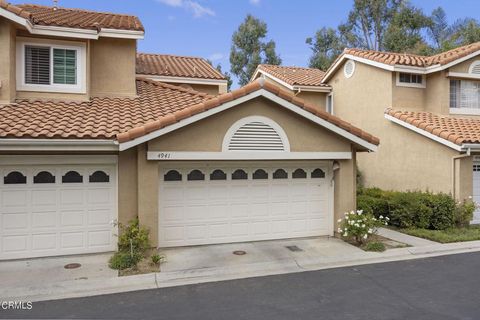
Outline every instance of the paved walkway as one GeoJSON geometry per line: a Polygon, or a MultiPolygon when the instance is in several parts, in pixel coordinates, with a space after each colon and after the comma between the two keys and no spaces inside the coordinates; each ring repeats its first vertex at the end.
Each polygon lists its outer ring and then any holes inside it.
{"type": "Polygon", "coordinates": [[[407,244],[413,247],[418,247],[429,246],[439,244],[436,242],[425,239],[412,236],[393,230],[385,228],[380,228],[377,234],[386,238],[406,244],[407,244]]]}

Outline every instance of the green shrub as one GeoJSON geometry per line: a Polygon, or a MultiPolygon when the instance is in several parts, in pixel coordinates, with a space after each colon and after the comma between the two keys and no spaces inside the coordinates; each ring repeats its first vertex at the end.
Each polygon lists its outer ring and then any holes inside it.
{"type": "Polygon", "coordinates": [[[338,233],[340,233],[342,237],[354,240],[358,244],[365,243],[371,235],[375,234],[380,226],[388,225],[389,217],[380,217],[379,219],[375,218],[372,214],[364,213],[361,209],[356,211],[346,212],[343,219],[339,219],[337,222],[339,223],[338,233]]]}
{"type": "Polygon", "coordinates": [[[158,254],[155,254],[151,256],[151,261],[153,265],[159,265],[163,258],[163,257],[158,254]]]}
{"type": "Polygon", "coordinates": [[[128,252],[117,252],[110,258],[109,263],[109,267],[113,269],[119,270],[123,270],[129,268],[135,267],[142,258],[143,257],[139,254],[134,253],[133,255],[128,252]]]}
{"type": "Polygon", "coordinates": [[[442,193],[436,194],[429,192],[410,191],[404,192],[386,191],[376,188],[359,188],[357,198],[357,208],[373,215],[378,218],[381,216],[390,218],[390,224],[402,228],[417,228],[439,230],[443,230],[456,226],[468,225],[473,215],[475,209],[475,205],[471,200],[462,202],[457,204],[451,195],[442,193]]]}
{"type": "Polygon", "coordinates": [[[381,252],[382,252],[386,250],[384,243],[380,242],[369,242],[362,248],[366,251],[381,252]]]}
{"type": "Polygon", "coordinates": [[[474,202],[470,199],[466,200],[464,200],[464,201],[457,204],[455,211],[455,225],[459,227],[466,227],[470,225],[470,222],[473,218],[474,211],[476,210],[476,206],[474,202]]]}
{"type": "Polygon", "coordinates": [[[118,241],[118,248],[120,252],[134,252],[143,255],[148,248],[150,248],[149,231],[145,228],[140,226],[138,218],[135,218],[126,225],[119,224],[120,230],[120,235],[118,241]]]}

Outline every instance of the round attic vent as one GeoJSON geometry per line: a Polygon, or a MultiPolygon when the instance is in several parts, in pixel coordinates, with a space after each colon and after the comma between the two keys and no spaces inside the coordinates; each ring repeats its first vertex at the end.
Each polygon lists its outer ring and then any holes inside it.
{"type": "Polygon", "coordinates": [[[350,78],[353,74],[355,69],[355,62],[353,60],[349,60],[345,63],[344,68],[344,74],[346,78],[350,78]]]}

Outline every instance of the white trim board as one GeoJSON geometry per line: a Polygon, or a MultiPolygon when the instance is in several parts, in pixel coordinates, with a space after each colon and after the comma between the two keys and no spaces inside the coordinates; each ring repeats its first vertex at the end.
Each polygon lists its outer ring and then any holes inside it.
{"type": "Polygon", "coordinates": [[[147,156],[147,160],[169,161],[188,160],[335,160],[352,159],[352,152],[294,152],[274,151],[270,152],[256,151],[250,151],[244,152],[236,151],[214,152],[189,152],[167,151],[148,151],[147,156]]]}
{"type": "Polygon", "coordinates": [[[190,124],[226,110],[258,97],[261,96],[266,98],[278,104],[331,131],[371,151],[376,151],[378,147],[375,145],[366,141],[335,125],[293,104],[262,88],[246,95],[225,103],[221,105],[187,118],[168,126],[152,132],[140,137],[120,144],[119,150],[122,151],[156,138],[190,124]]]}
{"type": "Polygon", "coordinates": [[[194,84],[215,85],[227,85],[227,80],[211,79],[200,78],[182,77],[164,76],[154,75],[140,74],[136,74],[137,78],[138,77],[146,78],[151,80],[163,82],[178,83],[194,84]]]}
{"type": "Polygon", "coordinates": [[[68,164],[118,164],[118,155],[27,155],[29,156],[21,155],[0,155],[0,165],[45,165],[68,164]]]}
{"type": "Polygon", "coordinates": [[[260,73],[263,77],[267,77],[287,88],[293,91],[297,91],[302,92],[300,91],[317,92],[323,92],[328,93],[332,91],[332,88],[321,86],[317,86],[295,85],[291,85],[284,81],[276,77],[265,71],[261,70],[257,68],[257,69],[251,79],[251,81],[255,80],[258,76],[260,73]]]}
{"type": "Polygon", "coordinates": [[[449,68],[462,62],[472,58],[480,54],[480,49],[464,57],[455,60],[451,62],[444,65],[437,64],[427,67],[419,67],[400,65],[390,65],[382,63],[359,57],[349,54],[342,54],[342,55],[333,66],[331,66],[323,78],[322,83],[326,83],[329,78],[335,73],[337,69],[346,59],[350,59],[356,61],[386,70],[399,72],[421,74],[428,74],[444,70],[449,68]]]}
{"type": "Polygon", "coordinates": [[[12,139],[8,138],[6,139],[0,139],[0,151],[118,151],[118,143],[112,140],[101,140],[87,139],[83,140],[61,139],[12,139]]]}
{"type": "Polygon", "coordinates": [[[74,38],[87,39],[97,39],[100,37],[109,37],[129,39],[144,39],[144,31],[108,29],[109,28],[101,29],[100,31],[85,29],[52,26],[34,25],[30,21],[15,14],[5,9],[0,8],[0,15],[9,20],[19,24],[27,29],[30,34],[43,35],[74,38]]]}

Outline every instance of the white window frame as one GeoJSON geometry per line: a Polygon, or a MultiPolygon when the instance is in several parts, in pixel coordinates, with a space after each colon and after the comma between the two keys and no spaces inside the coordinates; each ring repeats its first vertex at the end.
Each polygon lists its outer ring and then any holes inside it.
{"type": "MultiPolygon", "coordinates": [[[[480,108],[469,108],[458,106],[460,107],[450,107],[449,110],[450,114],[469,115],[480,115],[480,108]]],[[[462,82],[474,82],[478,83],[480,81],[476,80],[470,80],[456,79],[452,79],[450,80],[454,80],[462,82]]],[[[462,95],[461,90],[461,86],[460,89],[460,96],[462,95]]],[[[450,91],[449,93],[449,99],[451,99],[450,95],[451,93],[450,91]]],[[[449,90],[451,90],[451,85],[449,85],[449,90]]],[[[457,103],[459,98],[461,97],[457,97],[457,103]]]]}
{"type": "Polygon", "coordinates": [[[63,43],[40,41],[35,41],[38,39],[26,40],[17,40],[16,68],[17,90],[21,91],[52,92],[61,93],[86,93],[86,45],[83,43],[63,43]],[[25,81],[25,46],[47,47],[50,48],[50,85],[28,84],[25,81]],[[77,59],[76,74],[76,84],[57,84],[53,83],[53,49],[60,49],[75,50],[77,59]]]}
{"type": "Polygon", "coordinates": [[[333,115],[334,113],[334,101],[333,92],[327,94],[326,98],[326,102],[325,106],[326,108],[326,112],[327,112],[333,115]],[[331,102],[330,111],[329,108],[328,101],[330,96],[331,102]]]}
{"type": "Polygon", "coordinates": [[[396,72],[396,86],[403,87],[422,88],[426,88],[426,75],[422,74],[411,73],[407,72],[396,72]],[[422,78],[422,82],[421,84],[415,83],[410,83],[400,82],[400,73],[404,73],[411,74],[420,75],[422,78]]]}

